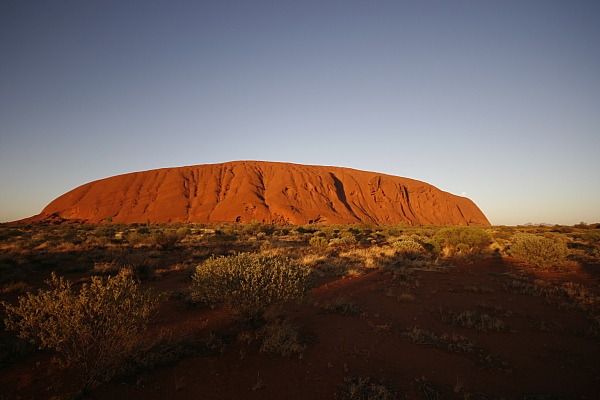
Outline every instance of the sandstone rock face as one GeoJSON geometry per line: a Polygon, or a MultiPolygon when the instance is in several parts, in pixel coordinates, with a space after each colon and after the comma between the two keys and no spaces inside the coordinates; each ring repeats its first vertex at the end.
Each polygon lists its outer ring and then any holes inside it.
{"type": "Polygon", "coordinates": [[[214,222],[250,222],[302,224],[311,223],[340,224],[364,222],[379,224],[440,225],[464,225],[487,226],[491,223],[471,200],[442,191],[428,184],[411,179],[345,168],[256,161],[239,161],[225,163],[161,169],[125,174],[87,183],[55,199],[32,221],[56,218],[96,223],[111,217],[113,222],[214,222]]]}

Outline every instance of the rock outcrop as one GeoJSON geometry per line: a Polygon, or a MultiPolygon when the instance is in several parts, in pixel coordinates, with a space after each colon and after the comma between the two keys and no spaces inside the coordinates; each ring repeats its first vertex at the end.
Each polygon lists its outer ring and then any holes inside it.
{"type": "Polygon", "coordinates": [[[88,183],[68,192],[54,200],[38,215],[28,220],[64,219],[96,223],[110,218],[114,222],[227,222],[250,222],[302,224],[311,223],[340,224],[364,222],[379,224],[438,225],[464,225],[487,226],[491,223],[471,200],[442,191],[431,185],[412,179],[339,167],[315,166],[286,163],[251,161],[238,161],[225,163],[161,169],[125,174],[88,183]]]}

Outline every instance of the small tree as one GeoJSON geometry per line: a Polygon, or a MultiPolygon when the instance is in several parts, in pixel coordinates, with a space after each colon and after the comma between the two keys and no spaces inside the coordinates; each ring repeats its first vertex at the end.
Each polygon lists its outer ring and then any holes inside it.
{"type": "Polygon", "coordinates": [[[2,302],[7,314],[5,325],[8,330],[18,331],[20,337],[38,345],[42,349],[53,349],[62,355],[67,364],[73,366],[82,376],[82,392],[93,386],[96,382],[109,379],[116,374],[135,350],[140,335],[146,328],[150,318],[156,311],[163,297],[148,291],[141,291],[137,282],[123,274],[108,278],[92,277],[90,284],[84,284],[78,294],[74,294],[71,282],[57,277],[54,273],[48,282],[50,290],[39,290],[38,294],[29,293],[19,298],[18,305],[12,305],[2,302]]]}
{"type": "Polygon", "coordinates": [[[197,267],[192,279],[192,298],[197,301],[212,305],[223,303],[235,313],[248,318],[254,318],[260,316],[267,306],[276,303],[302,299],[308,294],[311,288],[310,271],[309,269],[289,259],[265,254],[257,254],[242,253],[232,256],[212,257],[197,267]]]}

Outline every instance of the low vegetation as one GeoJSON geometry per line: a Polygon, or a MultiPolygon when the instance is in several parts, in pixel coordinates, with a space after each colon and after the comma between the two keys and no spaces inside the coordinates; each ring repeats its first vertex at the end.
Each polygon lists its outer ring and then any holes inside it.
{"type": "Polygon", "coordinates": [[[348,316],[358,316],[360,313],[360,307],[349,299],[344,297],[339,297],[327,301],[324,305],[324,307],[328,312],[348,316]]]}
{"type": "Polygon", "coordinates": [[[292,323],[290,319],[278,314],[271,316],[267,315],[265,324],[254,330],[248,330],[241,332],[238,338],[240,341],[248,344],[257,343],[259,346],[259,351],[273,356],[279,356],[288,357],[294,355],[301,359],[308,345],[302,339],[298,331],[298,327],[292,323]]]}
{"type": "MultiPolygon", "coordinates": [[[[243,224],[118,224],[107,221],[100,224],[0,224],[0,318],[5,322],[0,337],[0,368],[47,356],[46,368],[36,367],[40,375],[68,374],[77,380],[64,399],[120,377],[140,389],[143,377],[157,367],[191,356],[226,357],[244,363],[251,357],[264,357],[271,366],[298,363],[311,370],[319,340],[332,345],[326,350],[335,354],[325,372],[296,379],[300,383],[328,381],[337,385],[332,396],[345,399],[381,399],[404,398],[407,392],[423,396],[470,397],[458,377],[455,386],[414,377],[402,386],[386,379],[394,368],[380,369],[375,360],[385,358],[376,347],[387,343],[456,358],[505,377],[511,373],[513,359],[505,361],[484,337],[501,337],[515,347],[521,330],[530,325],[537,335],[558,334],[596,343],[600,335],[600,290],[594,279],[600,269],[600,226],[583,224],[571,227],[492,227],[378,226],[371,224],[289,226],[257,223],[243,224]],[[525,298],[552,310],[575,310],[577,327],[539,315],[528,315],[518,307],[525,298]],[[332,329],[319,335],[310,332],[319,323],[332,329]],[[180,313],[188,319],[185,324],[168,319],[180,313]],[[346,326],[356,330],[357,342],[346,335],[346,326]],[[432,288],[432,279],[441,284],[432,288]]],[[[270,383],[263,361],[248,390],[267,391],[270,383]]],[[[176,391],[195,384],[191,379],[177,376],[176,391]]]]}
{"type": "Polygon", "coordinates": [[[344,383],[339,398],[345,400],[392,400],[397,399],[397,390],[392,385],[374,381],[369,377],[362,376],[354,377],[344,377],[344,383]]]}
{"type": "Polygon", "coordinates": [[[277,303],[301,300],[306,297],[311,288],[311,278],[309,269],[287,258],[265,254],[242,253],[232,256],[212,257],[198,266],[192,278],[193,282],[191,295],[193,300],[214,306],[223,303],[235,313],[248,318],[255,318],[261,315],[268,306],[277,303]]]}
{"type": "Polygon", "coordinates": [[[456,312],[439,308],[438,313],[441,320],[455,326],[486,332],[499,332],[508,331],[509,329],[505,322],[502,320],[484,313],[484,315],[476,311],[468,311],[456,312]]]}
{"type": "Polygon", "coordinates": [[[433,235],[433,242],[438,245],[445,256],[482,254],[492,243],[492,238],[489,232],[483,228],[462,226],[446,227],[439,230],[433,235]]]}
{"type": "Polygon", "coordinates": [[[453,333],[452,334],[445,332],[439,334],[417,326],[413,326],[397,332],[404,339],[409,340],[416,344],[431,346],[446,351],[454,353],[465,354],[487,368],[509,374],[513,372],[510,365],[505,361],[488,353],[476,343],[464,336],[453,333]]]}
{"type": "Polygon", "coordinates": [[[125,274],[105,278],[93,277],[89,284],[83,284],[78,293],[73,290],[72,283],[53,274],[51,279],[47,283],[50,289],[28,294],[19,298],[18,306],[3,302],[7,315],[5,325],[7,329],[18,332],[20,337],[38,345],[42,349],[53,349],[63,356],[63,361],[81,375],[81,390],[86,390],[99,381],[107,381],[126,364],[129,358],[136,353],[142,333],[146,330],[149,321],[156,311],[161,301],[161,296],[148,291],[140,290],[138,283],[125,274]]]}
{"type": "Polygon", "coordinates": [[[510,255],[517,259],[534,265],[540,268],[547,268],[558,265],[565,261],[570,253],[568,247],[562,240],[550,238],[528,233],[530,234],[520,234],[514,237],[514,242],[510,247],[510,255]]]}

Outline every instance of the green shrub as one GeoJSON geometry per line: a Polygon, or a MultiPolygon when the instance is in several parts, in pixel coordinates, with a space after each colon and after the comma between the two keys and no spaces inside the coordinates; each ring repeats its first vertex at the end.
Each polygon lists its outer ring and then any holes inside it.
{"type": "Polygon", "coordinates": [[[104,237],[105,238],[110,239],[114,238],[116,233],[117,233],[117,228],[115,225],[109,224],[100,224],[95,227],[93,234],[97,237],[100,238],[104,237]]]}
{"type": "Polygon", "coordinates": [[[521,234],[514,237],[514,241],[509,250],[510,255],[518,260],[533,264],[538,267],[545,268],[559,264],[565,260],[570,253],[568,247],[561,241],[548,238],[532,234],[521,234]]]}
{"type": "Polygon", "coordinates": [[[596,229],[593,229],[586,232],[582,235],[582,238],[587,241],[590,245],[592,245],[600,243],[600,230],[596,229]]]}
{"type": "Polygon", "coordinates": [[[275,303],[303,299],[311,289],[310,270],[303,266],[286,258],[265,254],[257,254],[241,253],[233,256],[212,257],[197,267],[192,279],[192,298],[197,301],[212,305],[223,303],[235,313],[244,317],[253,318],[261,315],[266,307],[275,303]]]}
{"type": "Polygon", "coordinates": [[[352,233],[348,232],[345,232],[339,237],[331,239],[330,243],[334,245],[349,245],[356,244],[357,242],[356,238],[352,233]]]}
{"type": "Polygon", "coordinates": [[[429,239],[423,242],[423,248],[428,252],[433,254],[437,254],[441,252],[441,247],[439,243],[432,239],[429,239]]]}
{"type": "Polygon", "coordinates": [[[433,241],[439,244],[443,251],[449,255],[457,253],[466,254],[475,254],[483,252],[492,242],[490,234],[485,230],[481,228],[464,226],[455,226],[440,229],[433,235],[433,241]]]}
{"type": "Polygon", "coordinates": [[[159,231],[152,234],[152,239],[155,244],[163,250],[167,250],[174,247],[178,243],[185,237],[185,235],[181,235],[177,233],[173,232],[169,232],[165,233],[159,231]]]}
{"type": "Polygon", "coordinates": [[[404,257],[413,258],[424,251],[423,246],[419,243],[411,238],[405,237],[395,237],[389,240],[392,246],[400,255],[404,257]]]}
{"type": "Polygon", "coordinates": [[[327,247],[329,243],[329,241],[324,237],[318,236],[314,236],[309,240],[309,244],[314,247],[327,247]]]}
{"type": "Polygon", "coordinates": [[[134,353],[141,333],[146,329],[149,320],[156,311],[163,297],[148,291],[141,291],[137,282],[122,274],[104,279],[100,277],[91,277],[91,284],[84,284],[78,294],[74,294],[71,282],[53,274],[51,280],[46,282],[51,286],[50,290],[39,290],[38,294],[29,293],[25,296],[19,297],[18,305],[2,304],[6,309],[7,316],[5,323],[7,330],[19,331],[19,337],[36,344],[42,349],[53,349],[62,355],[66,364],[74,367],[77,372],[81,374],[81,390],[86,390],[99,381],[107,380],[117,374],[130,355],[134,353]]]}

